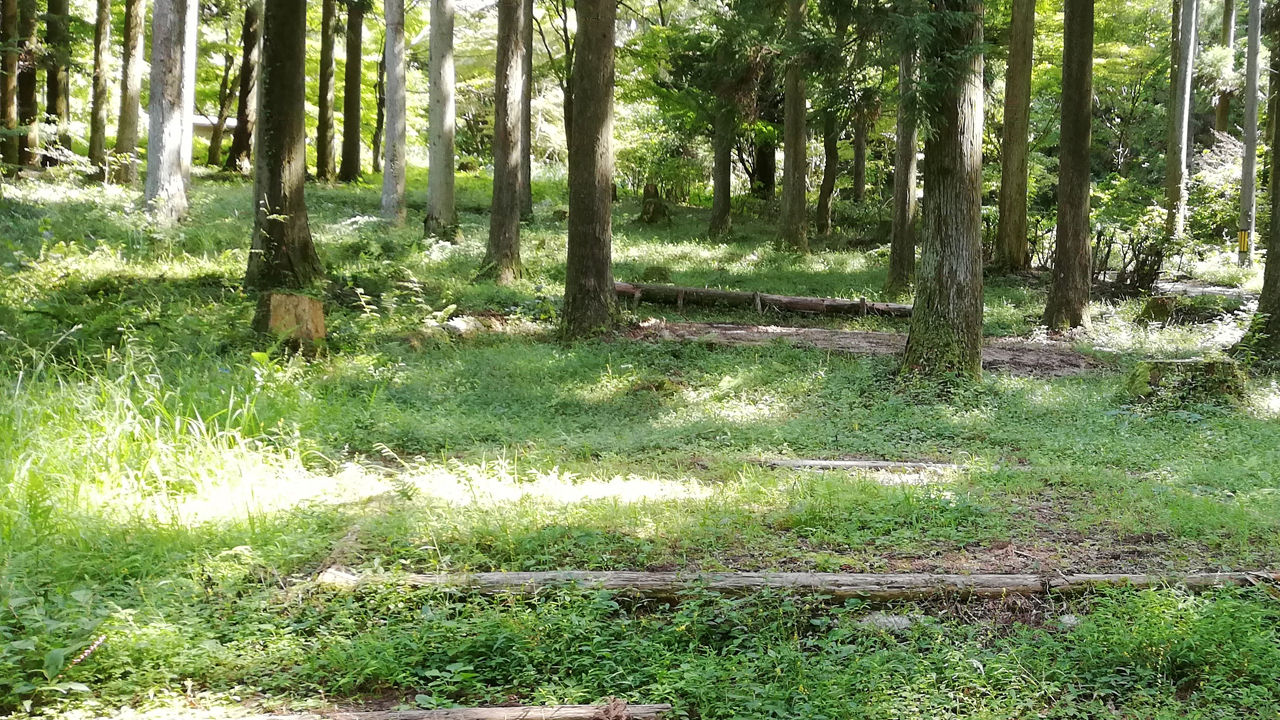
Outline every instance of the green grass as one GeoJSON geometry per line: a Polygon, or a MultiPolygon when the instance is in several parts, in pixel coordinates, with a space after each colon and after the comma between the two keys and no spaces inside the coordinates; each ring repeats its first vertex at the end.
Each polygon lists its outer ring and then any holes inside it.
{"type": "MultiPolygon", "coordinates": [[[[5,185],[0,205],[0,710],[107,708],[194,696],[209,704],[252,695],[270,706],[369,697],[422,704],[591,701],[613,694],[644,702],[672,701],[682,716],[1207,717],[1265,715],[1279,705],[1274,601],[1259,589],[1186,596],[1172,590],[1106,593],[1063,604],[921,605],[888,610],[925,618],[899,635],[859,623],[868,607],[820,605],[779,595],[734,601],[705,594],[673,608],[582,592],[503,602],[394,588],[335,594],[304,582],[322,563],[383,570],[682,569],[965,572],[1188,571],[1280,565],[1280,387],[1260,378],[1240,406],[1130,405],[1113,370],[1054,380],[991,374],[975,385],[898,379],[893,361],[778,346],[734,348],[607,338],[567,345],[554,339],[552,321],[563,281],[564,225],[551,219],[564,188],[539,184],[540,218],[524,233],[525,278],[509,289],[474,281],[487,229],[485,179],[460,179],[461,244],[423,243],[419,226],[391,229],[378,219],[377,186],[307,188],[312,229],[330,276],[327,348],[313,361],[269,352],[247,330],[253,301],[238,288],[250,231],[247,184],[215,177],[197,182],[191,222],[164,232],[149,227],[132,192],[56,182],[5,185]],[[771,470],[752,462],[764,456],[846,457],[959,461],[965,470],[927,479],[771,470]],[[465,341],[433,341],[418,329],[446,306],[525,319],[465,341]],[[107,640],[79,664],[72,661],[101,635],[107,640]]],[[[801,256],[776,250],[769,225],[742,217],[728,243],[702,240],[703,211],[679,207],[671,227],[638,226],[626,201],[615,216],[615,274],[630,281],[661,265],[676,283],[879,300],[883,253],[834,250],[801,256]]],[[[1081,342],[1113,349],[1120,371],[1137,356],[1190,356],[1228,343],[1240,319],[1199,308],[1200,324],[1144,327],[1135,302],[1095,306],[1096,331],[1081,342]]],[[[1039,280],[992,278],[986,286],[988,335],[1031,335],[1045,294],[1039,280]]],[[[634,317],[760,322],[752,312],[641,306],[634,317]]],[[[901,320],[773,316],[768,323],[904,330],[901,320]]],[[[412,218],[424,177],[411,176],[412,218]]]]}

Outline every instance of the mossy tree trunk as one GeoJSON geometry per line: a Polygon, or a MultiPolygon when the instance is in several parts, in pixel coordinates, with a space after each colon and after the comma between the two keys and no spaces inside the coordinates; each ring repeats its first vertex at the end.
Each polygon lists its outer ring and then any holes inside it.
{"type": "MultiPolygon", "coordinates": [[[[803,69],[799,57],[793,57],[788,61],[784,83],[784,154],[783,187],[779,222],[782,242],[787,247],[806,254],[809,250],[807,235],[807,205],[806,198],[807,166],[806,89],[803,69]]],[[[797,48],[803,35],[807,4],[805,0],[787,0],[786,33],[789,45],[797,48]]]]}
{"type": "Polygon", "coordinates": [[[336,172],[335,141],[335,92],[336,72],[335,49],[335,27],[337,20],[337,0],[322,0],[322,13],[320,33],[320,46],[317,109],[316,176],[318,180],[326,181],[334,179],[336,172]]]}
{"type": "Polygon", "coordinates": [[[37,64],[38,43],[37,32],[38,6],[36,0],[18,0],[18,43],[20,50],[17,84],[17,107],[19,127],[25,130],[19,132],[18,164],[22,166],[30,166],[36,163],[40,151],[37,64]]]}
{"type": "Polygon", "coordinates": [[[386,66],[385,137],[385,160],[383,173],[382,214],[395,225],[402,225],[405,219],[406,151],[407,109],[404,22],[404,0],[384,0],[384,12],[386,32],[384,56],[386,66]]]}
{"type": "Polygon", "coordinates": [[[567,337],[580,337],[612,326],[616,294],[613,282],[611,256],[612,203],[611,198],[614,164],[612,140],[615,72],[614,46],[617,5],[613,0],[577,0],[578,31],[575,43],[576,55],[571,83],[574,107],[572,131],[569,136],[568,181],[569,191],[568,244],[564,317],[564,331],[567,337]]]}
{"type": "Polygon", "coordinates": [[[888,275],[885,290],[891,296],[903,295],[912,283],[915,267],[916,244],[915,229],[918,214],[917,193],[917,124],[913,98],[916,73],[916,49],[912,46],[901,51],[899,63],[899,99],[896,122],[896,136],[893,195],[893,211],[888,275]]]}
{"type": "Polygon", "coordinates": [[[362,130],[361,96],[363,85],[363,24],[366,0],[348,0],[348,11],[346,31],[346,52],[344,73],[343,122],[342,150],[339,178],[342,182],[356,182],[362,174],[361,160],[362,130]]]}
{"type": "Polygon", "coordinates": [[[1013,0],[1011,34],[1005,85],[1004,118],[1001,149],[1002,161],[998,220],[994,263],[997,268],[1008,271],[1024,270],[1030,266],[1030,256],[1027,239],[1027,210],[1030,101],[1034,38],[1035,0],[1013,0]]]}
{"type": "Polygon", "coordinates": [[[4,162],[4,172],[12,172],[19,163],[19,146],[17,130],[18,123],[17,98],[17,80],[19,61],[18,31],[19,13],[17,0],[0,0],[0,133],[5,133],[0,140],[0,161],[4,162]]]}
{"type": "Polygon", "coordinates": [[[232,142],[223,167],[227,170],[238,170],[242,162],[252,155],[252,139],[257,113],[256,91],[258,80],[261,45],[261,28],[262,0],[250,0],[245,9],[241,33],[242,53],[237,103],[237,124],[232,136],[232,142]]]}
{"type": "Polygon", "coordinates": [[[504,285],[514,282],[521,274],[520,245],[522,106],[521,90],[524,69],[523,22],[524,0],[498,0],[498,45],[495,78],[496,105],[493,150],[493,186],[488,243],[484,261],[485,275],[504,285]]]}
{"type": "Polygon", "coordinates": [[[916,295],[904,360],[906,370],[927,373],[952,373],[972,377],[980,376],[983,321],[981,223],[983,98],[983,57],[979,49],[983,41],[981,1],[974,0],[939,0],[934,8],[950,16],[920,55],[928,60],[926,79],[950,79],[949,83],[938,88],[932,131],[925,144],[922,248],[916,295]],[[964,22],[955,19],[957,12],[964,22]]]}
{"type": "Polygon", "coordinates": [[[712,237],[719,237],[731,231],[732,155],[737,126],[737,113],[730,102],[721,102],[714,120],[713,155],[713,198],[708,233],[712,237]]]}
{"type": "Polygon", "coordinates": [[[455,70],[453,52],[454,8],[453,0],[431,0],[430,39],[428,66],[429,100],[429,176],[427,192],[427,207],[424,229],[425,235],[440,235],[452,239],[451,230],[457,223],[454,192],[456,167],[455,150],[456,114],[455,95],[455,70]]]}

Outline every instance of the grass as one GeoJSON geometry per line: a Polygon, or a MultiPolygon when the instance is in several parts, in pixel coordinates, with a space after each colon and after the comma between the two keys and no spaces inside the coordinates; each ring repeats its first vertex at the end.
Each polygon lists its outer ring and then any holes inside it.
{"type": "MultiPolygon", "coordinates": [[[[305,707],[317,698],[426,706],[507,702],[589,702],[610,695],[675,704],[679,717],[1028,717],[1213,717],[1266,715],[1280,707],[1275,601],[1260,589],[1187,596],[1175,590],[1103,593],[1072,601],[909,605],[875,610],[916,618],[906,631],[883,630],[857,602],[835,607],[778,594],[734,600],[703,593],[677,606],[638,603],[590,592],[498,601],[394,587],[341,594],[306,582],[322,564],[397,571],[631,569],[1014,572],[1187,571],[1274,566],[1280,561],[1279,386],[1258,378],[1241,405],[1130,404],[1114,370],[1055,380],[991,374],[975,385],[898,379],[892,361],[786,347],[731,348],[608,338],[566,345],[551,336],[563,276],[564,226],[550,218],[564,191],[549,183],[536,188],[542,218],[525,230],[526,277],[510,289],[471,281],[483,251],[487,189],[482,177],[459,182],[463,237],[459,246],[423,243],[419,228],[390,229],[378,219],[375,186],[307,188],[312,229],[331,278],[327,352],[310,361],[263,349],[247,329],[253,301],[239,289],[249,229],[247,184],[212,176],[195,184],[192,221],[168,232],[149,227],[132,192],[56,180],[4,186],[0,215],[0,711],[82,714],[171,702],[212,706],[247,697],[266,707],[305,707]],[[764,456],[848,457],[959,461],[963,470],[928,478],[771,470],[752,461],[764,456]],[[459,312],[522,319],[474,338],[443,342],[421,334],[422,321],[453,304],[459,312]]],[[[779,252],[767,224],[742,217],[728,242],[701,241],[702,212],[681,207],[670,227],[637,226],[626,201],[615,219],[616,276],[633,281],[660,265],[677,284],[878,299],[884,264],[879,251],[779,252]]],[[[1138,356],[1189,357],[1229,344],[1241,322],[1227,307],[1196,310],[1198,323],[1149,328],[1137,322],[1139,302],[1095,305],[1095,331],[1080,343],[1109,348],[1120,372],[1138,356]]],[[[986,292],[988,335],[1033,335],[1045,292],[1038,279],[992,278],[986,292]]],[[[634,317],[759,322],[751,312],[641,306],[634,317]]],[[[901,320],[777,316],[769,322],[902,331],[901,320]]],[[[410,198],[421,199],[423,177],[412,176],[410,198]]]]}

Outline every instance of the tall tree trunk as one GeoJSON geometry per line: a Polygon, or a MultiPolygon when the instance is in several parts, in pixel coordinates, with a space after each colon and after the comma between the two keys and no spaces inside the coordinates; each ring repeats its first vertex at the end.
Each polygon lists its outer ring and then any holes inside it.
{"type": "MultiPolygon", "coordinates": [[[[1220,42],[1230,52],[1231,64],[1228,69],[1233,69],[1236,16],[1235,0],[1223,0],[1223,13],[1220,42]]],[[[1230,106],[1232,94],[1231,90],[1224,90],[1218,93],[1215,103],[1215,131],[1222,133],[1228,133],[1230,129],[1230,106]]]]}
{"type": "Polygon", "coordinates": [[[526,222],[533,219],[533,202],[531,180],[532,137],[533,45],[533,22],[534,0],[523,0],[522,26],[524,51],[521,96],[522,107],[521,138],[521,219],[526,222]]]}
{"type": "Polygon", "coordinates": [[[1177,48],[1178,60],[1176,78],[1170,89],[1170,112],[1173,122],[1170,129],[1169,144],[1166,154],[1166,217],[1164,232],[1164,248],[1172,247],[1184,234],[1187,194],[1185,173],[1188,159],[1188,139],[1192,97],[1194,53],[1196,42],[1199,0],[1181,0],[1177,48]]]}
{"type": "Polygon", "coordinates": [[[33,166],[39,157],[40,149],[37,69],[38,63],[36,56],[38,51],[37,22],[39,13],[36,0],[18,0],[18,40],[20,51],[17,92],[18,124],[24,130],[19,132],[19,166],[33,166]]]}
{"type": "Polygon", "coordinates": [[[816,213],[817,225],[816,229],[819,235],[829,235],[832,227],[832,203],[839,170],[839,127],[836,111],[828,108],[823,115],[823,133],[824,165],[819,197],[817,202],[816,213]]]}
{"type": "Polygon", "coordinates": [[[752,189],[752,194],[767,203],[772,203],[776,195],[776,184],[777,168],[776,159],[777,147],[775,142],[757,140],[754,149],[754,165],[755,171],[752,189]]]}
{"type": "MultiPolygon", "coordinates": [[[[805,82],[799,58],[792,58],[788,64],[785,76],[784,158],[783,191],[780,215],[781,237],[785,246],[804,253],[808,253],[806,188],[807,172],[807,140],[805,82]]],[[[792,46],[798,46],[802,37],[806,7],[806,0],[788,0],[786,30],[788,41],[792,46]]]]}
{"type": "Polygon", "coordinates": [[[1089,327],[1088,305],[1091,287],[1090,160],[1094,18],[1094,0],[1066,0],[1064,7],[1064,46],[1060,135],[1059,199],[1052,285],[1042,323],[1050,329],[1089,327]]]}
{"type": "Polygon", "coordinates": [[[918,211],[916,195],[917,181],[917,122],[913,98],[916,75],[916,48],[909,47],[901,51],[899,65],[899,101],[896,122],[892,231],[886,293],[891,296],[903,295],[910,286],[914,275],[916,246],[915,227],[918,211]]]}
{"type": "Polygon", "coordinates": [[[257,113],[257,89],[262,36],[261,17],[263,9],[263,0],[251,0],[246,6],[241,34],[242,54],[237,106],[237,122],[224,167],[227,170],[237,170],[252,154],[252,142],[257,113]]]}
{"type": "MultiPolygon", "coordinates": [[[[232,85],[238,83],[233,76],[235,68],[235,58],[233,53],[228,50],[224,55],[224,64],[218,91],[217,117],[210,138],[207,161],[207,166],[218,167],[222,165],[222,146],[226,122],[230,109],[230,105],[232,98],[232,85]]],[[[227,41],[230,46],[230,31],[227,30],[227,41]]]]}
{"type": "Polygon", "coordinates": [[[384,13],[386,30],[384,56],[386,71],[385,132],[386,136],[385,149],[386,156],[383,174],[382,205],[382,214],[396,226],[402,225],[405,220],[406,149],[407,113],[404,23],[404,0],[384,0],[384,13]]]}
{"type": "MultiPolygon", "coordinates": [[[[68,93],[69,87],[68,67],[71,59],[70,16],[69,0],[49,0],[45,17],[46,25],[46,81],[45,114],[56,127],[55,134],[56,144],[65,151],[70,149],[68,93]]],[[[46,154],[44,160],[46,165],[56,165],[59,161],[58,153],[54,151],[46,154]]]]}
{"type": "Polygon", "coordinates": [[[1013,5],[1008,65],[1005,87],[1004,120],[1001,149],[1002,159],[997,235],[994,250],[996,267],[1006,271],[1023,270],[1030,266],[1027,230],[1027,206],[1030,92],[1034,36],[1035,0],[1014,0],[1013,5]]]}
{"type": "Polygon", "coordinates": [[[0,156],[6,173],[14,172],[19,161],[17,93],[17,82],[19,51],[18,38],[18,27],[19,17],[17,0],[0,0],[0,132],[3,136],[0,140],[0,156]]]}
{"type": "Polygon", "coordinates": [[[868,121],[860,118],[854,125],[854,153],[852,173],[852,199],[856,202],[861,202],[865,199],[866,183],[867,149],[867,127],[868,121]]]}
{"type": "Polygon", "coordinates": [[[455,175],[455,76],[453,52],[454,0],[431,0],[430,39],[428,66],[429,100],[429,170],[426,216],[424,220],[424,235],[429,236],[438,235],[453,240],[451,229],[457,224],[454,195],[455,175]]]}
{"type": "Polygon", "coordinates": [[[153,10],[149,118],[149,137],[145,199],[160,223],[171,223],[185,216],[188,210],[187,178],[184,174],[183,145],[190,143],[190,109],[185,107],[186,89],[185,60],[188,6],[197,0],[157,0],[153,10]]]}
{"type": "MultiPolygon", "coordinates": [[[[1259,299],[1257,311],[1249,328],[1237,349],[1245,351],[1256,358],[1269,363],[1280,362],[1280,164],[1272,156],[1269,188],[1271,220],[1267,235],[1266,245],[1267,251],[1263,287],[1259,299]]],[[[1270,76],[1273,94],[1280,83],[1276,82],[1280,75],[1280,52],[1272,51],[1270,58],[1270,76]]],[[[1280,47],[1280,24],[1274,25],[1268,23],[1268,31],[1272,47],[1280,47]]],[[[1273,153],[1280,142],[1280,123],[1271,123],[1270,145],[1273,153]]],[[[1250,10],[1251,29],[1255,14],[1250,10]]]]}
{"type": "Polygon", "coordinates": [[[334,179],[336,171],[335,146],[335,118],[334,113],[336,66],[334,54],[335,44],[335,29],[337,10],[337,0],[322,0],[321,38],[319,64],[318,111],[316,151],[317,160],[316,175],[318,180],[329,181],[334,179]]]}
{"type": "Polygon", "coordinates": [[[611,193],[614,165],[612,138],[614,107],[615,60],[614,55],[616,4],[613,0],[576,0],[578,27],[575,62],[571,83],[574,106],[573,126],[569,138],[568,176],[569,196],[568,239],[565,288],[564,331],[567,337],[580,337],[613,325],[615,294],[612,273],[611,250],[612,210],[611,193]]]}
{"type": "Polygon", "coordinates": [[[268,0],[264,6],[257,147],[255,155],[254,232],[244,286],[261,293],[254,321],[254,330],[266,331],[270,320],[268,291],[281,289],[298,290],[307,288],[324,274],[313,245],[304,194],[306,170],[305,125],[306,0],[268,0]]]}
{"type": "Polygon", "coordinates": [[[495,128],[493,146],[493,186],[488,245],[485,259],[486,273],[501,285],[509,284],[521,275],[520,246],[520,194],[521,166],[520,150],[522,103],[520,95],[524,64],[522,21],[524,0],[498,0],[498,42],[495,86],[496,92],[495,128]]]}
{"type": "Polygon", "coordinates": [[[1256,217],[1256,167],[1258,127],[1259,61],[1261,38],[1261,0],[1249,0],[1247,41],[1245,103],[1243,138],[1244,150],[1242,167],[1238,257],[1239,264],[1243,267],[1251,265],[1254,245],[1256,217]]]}
{"type": "Polygon", "coordinates": [[[91,118],[88,154],[90,164],[93,168],[91,178],[98,181],[106,181],[108,172],[106,146],[106,137],[109,109],[109,80],[107,64],[109,60],[111,23],[111,0],[97,0],[96,8],[91,105],[91,118]]]}
{"type": "Polygon", "coordinates": [[[383,141],[386,119],[386,45],[384,36],[383,48],[380,57],[375,84],[376,105],[375,110],[375,124],[373,134],[371,138],[371,163],[373,172],[380,174],[383,170],[382,161],[383,141]]]}
{"type": "Polygon", "coordinates": [[[362,171],[361,165],[362,119],[361,115],[362,63],[364,0],[349,0],[346,33],[346,54],[344,80],[342,154],[338,180],[345,182],[358,181],[362,171]]]}
{"type": "Polygon", "coordinates": [[[180,171],[185,186],[189,191],[194,148],[193,142],[197,61],[200,5],[199,0],[188,0],[186,6],[184,44],[182,52],[182,92],[181,107],[183,135],[180,147],[180,171]]]}
{"type": "Polygon", "coordinates": [[[713,153],[713,198],[708,233],[712,237],[717,237],[728,233],[731,229],[732,155],[735,139],[737,120],[735,111],[728,102],[722,102],[714,122],[713,153]]]}
{"type": "Polygon", "coordinates": [[[948,30],[935,37],[921,53],[934,71],[922,76],[923,85],[950,80],[938,93],[932,131],[925,143],[922,248],[915,300],[903,367],[928,373],[952,373],[973,377],[980,376],[983,321],[981,224],[983,95],[983,56],[977,49],[983,41],[982,4],[976,0],[940,0],[933,6],[944,13],[972,13],[971,22],[950,21],[948,30]]]}
{"type": "Polygon", "coordinates": [[[122,62],[119,115],[114,152],[114,178],[116,182],[131,186],[137,179],[137,149],[139,130],[140,100],[143,61],[146,0],[125,0],[122,45],[122,62]]]}

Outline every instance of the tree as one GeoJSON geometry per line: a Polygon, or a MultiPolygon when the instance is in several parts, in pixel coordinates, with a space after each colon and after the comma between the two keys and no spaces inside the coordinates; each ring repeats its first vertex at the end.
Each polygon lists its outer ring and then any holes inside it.
{"type": "Polygon", "coordinates": [[[921,49],[922,70],[921,85],[928,88],[927,105],[932,126],[925,143],[923,221],[920,264],[916,277],[917,290],[904,359],[906,369],[928,373],[952,373],[972,377],[980,376],[983,318],[981,225],[983,97],[982,8],[981,0],[937,0],[930,18],[936,25],[935,31],[921,49]]]}
{"type": "Polygon", "coordinates": [[[18,0],[0,0],[0,74],[0,133],[4,133],[0,140],[0,156],[6,172],[14,171],[19,162],[19,146],[17,128],[17,83],[19,52],[18,41],[18,0]]]}
{"type": "Polygon", "coordinates": [[[1014,0],[1012,8],[1011,35],[1005,85],[1004,120],[1001,149],[1002,160],[998,220],[994,263],[998,268],[1009,271],[1027,269],[1030,264],[1027,231],[1027,199],[1030,107],[1034,36],[1035,0],[1014,0]]]}
{"type": "MultiPolygon", "coordinates": [[[[1223,13],[1220,40],[1223,47],[1227,49],[1229,58],[1233,61],[1234,55],[1236,15],[1235,0],[1223,0],[1223,13]]],[[[1231,127],[1230,118],[1230,106],[1232,94],[1231,90],[1224,88],[1219,91],[1215,99],[1215,131],[1222,133],[1228,133],[1231,127]]],[[[1233,62],[1227,66],[1230,70],[1233,62]]]]}
{"type": "Polygon", "coordinates": [[[139,130],[140,103],[146,6],[146,0],[125,0],[122,45],[122,63],[120,93],[120,107],[114,151],[114,178],[116,182],[131,186],[137,179],[137,150],[139,130]]]}
{"type": "Polygon", "coordinates": [[[20,51],[17,84],[17,106],[19,130],[19,166],[30,166],[35,164],[39,151],[39,116],[37,70],[37,19],[39,14],[36,0],[18,0],[18,40],[20,51]]]}
{"type": "Polygon", "coordinates": [[[383,46],[380,55],[375,84],[375,120],[374,129],[371,139],[371,165],[374,173],[382,173],[382,143],[386,118],[386,41],[384,32],[383,46]]]}
{"type": "Polygon", "coordinates": [[[1165,248],[1170,247],[1184,235],[1187,198],[1186,172],[1189,150],[1188,145],[1189,123],[1192,106],[1193,71],[1197,29],[1199,0],[1182,0],[1178,22],[1176,44],[1177,50],[1175,78],[1170,87],[1170,113],[1171,121],[1169,143],[1166,153],[1166,196],[1165,200],[1166,218],[1164,232],[1165,248]]]}
{"type": "Polygon", "coordinates": [[[305,68],[306,64],[306,0],[267,0],[263,10],[263,38],[260,72],[260,95],[254,180],[254,230],[244,286],[261,293],[252,326],[259,332],[266,331],[270,323],[269,291],[306,289],[324,274],[312,241],[305,202],[306,150],[305,68]]]}
{"type": "Polygon", "coordinates": [[[245,10],[241,34],[242,55],[237,104],[237,122],[224,166],[225,170],[238,170],[252,154],[252,140],[257,113],[256,93],[261,48],[263,0],[249,0],[245,10]]]}
{"type": "Polygon", "coordinates": [[[485,273],[500,284],[509,284],[521,275],[520,246],[520,197],[521,166],[520,147],[522,110],[521,94],[524,52],[522,26],[524,0],[498,0],[497,62],[495,84],[496,102],[493,150],[493,186],[488,245],[484,263],[485,273]]]}
{"type": "Polygon", "coordinates": [[[232,41],[232,30],[230,24],[226,23],[228,8],[214,6],[224,22],[225,41],[220,44],[223,60],[216,97],[215,120],[211,133],[206,164],[213,167],[222,166],[222,146],[226,123],[234,96],[234,86],[238,85],[235,46],[232,41]]]}
{"type": "Polygon", "coordinates": [[[523,45],[524,49],[521,94],[522,112],[520,149],[521,161],[521,219],[527,222],[533,219],[532,176],[531,162],[532,158],[532,106],[533,84],[533,24],[534,0],[523,0],[522,25],[523,45]]]}
{"type": "Polygon", "coordinates": [[[441,235],[452,240],[450,231],[457,223],[454,195],[455,173],[455,76],[453,50],[454,0],[431,0],[430,37],[428,64],[429,104],[429,173],[427,195],[427,210],[424,222],[424,232],[426,236],[441,235]]]}
{"type": "Polygon", "coordinates": [[[335,145],[335,126],[334,111],[336,66],[334,54],[337,0],[322,0],[321,42],[320,46],[316,156],[316,177],[320,180],[332,180],[336,174],[335,145]]]}
{"type": "Polygon", "coordinates": [[[355,182],[361,177],[361,128],[362,124],[361,103],[363,76],[362,72],[363,24],[366,0],[347,0],[348,13],[346,31],[346,55],[344,79],[342,156],[338,179],[344,182],[355,182]]]}
{"type": "Polygon", "coordinates": [[[402,225],[405,219],[406,147],[407,102],[406,97],[404,18],[404,0],[384,0],[385,31],[386,97],[385,103],[386,123],[385,162],[383,175],[382,206],[383,215],[395,225],[402,225]]]}
{"type": "Polygon", "coordinates": [[[106,146],[106,137],[109,108],[109,81],[107,64],[110,50],[111,14],[111,0],[97,0],[96,11],[94,43],[90,133],[88,150],[89,162],[94,169],[91,176],[98,181],[106,181],[108,172],[106,146]]]}
{"type": "MultiPolygon", "coordinates": [[[[827,58],[824,64],[829,67],[825,79],[828,86],[822,114],[823,124],[823,144],[824,158],[823,173],[816,210],[817,232],[821,235],[829,235],[832,225],[832,203],[839,171],[839,143],[843,124],[837,97],[832,96],[844,94],[838,92],[847,65],[844,61],[845,39],[850,21],[848,15],[850,5],[840,4],[834,10],[835,31],[831,46],[833,57],[827,58]]],[[[865,173],[865,127],[860,125],[855,131],[855,145],[859,154],[855,159],[855,168],[865,173]]],[[[865,174],[859,178],[855,176],[854,187],[856,199],[861,200],[862,189],[865,184],[865,174]]],[[[862,66],[862,43],[856,56],[858,67],[862,66]]]]}
{"type": "Polygon", "coordinates": [[[1246,58],[1245,119],[1243,131],[1244,152],[1242,165],[1238,260],[1241,267],[1251,265],[1254,242],[1256,200],[1256,168],[1258,121],[1259,63],[1262,10],[1260,0],[1249,0],[1248,13],[1248,42],[1246,58]]]}
{"type": "Polygon", "coordinates": [[[916,195],[917,181],[917,122],[915,104],[916,49],[909,40],[900,55],[898,81],[899,98],[896,122],[896,135],[890,255],[886,291],[889,296],[901,296],[910,286],[914,275],[916,248],[915,228],[918,212],[916,195]]]}
{"type": "Polygon", "coordinates": [[[713,142],[713,200],[708,230],[708,236],[715,237],[727,234],[732,228],[731,211],[732,153],[735,141],[738,121],[736,109],[731,103],[721,99],[714,123],[713,142]]]}
{"type": "MultiPolygon", "coordinates": [[[[69,150],[71,143],[69,131],[69,65],[71,61],[70,11],[69,0],[48,0],[45,18],[46,33],[45,38],[45,60],[46,80],[45,115],[56,125],[55,136],[57,146],[69,150]]],[[[60,157],[55,153],[45,153],[44,159],[45,165],[57,165],[60,157]]]]}
{"type": "Polygon", "coordinates": [[[612,141],[615,71],[614,51],[616,8],[615,0],[577,0],[577,53],[572,79],[574,114],[569,140],[568,174],[569,196],[568,236],[563,327],[567,337],[580,337],[612,326],[615,301],[611,256],[613,153],[612,141]]]}
{"type": "Polygon", "coordinates": [[[1094,24],[1094,0],[1066,0],[1064,7],[1064,46],[1059,154],[1060,158],[1058,211],[1054,257],[1053,279],[1042,323],[1051,329],[1089,327],[1088,306],[1092,281],[1090,207],[1091,167],[1090,154],[1092,111],[1092,79],[1094,24]]]}
{"type": "Polygon", "coordinates": [[[149,144],[147,156],[146,201],[160,223],[173,222],[185,216],[188,209],[187,187],[190,167],[191,117],[188,88],[194,84],[194,75],[188,76],[186,57],[190,47],[187,39],[189,10],[193,10],[197,0],[157,0],[153,10],[149,118],[149,144]]]}
{"type": "MultiPolygon", "coordinates": [[[[804,253],[808,253],[806,191],[807,169],[806,150],[807,146],[805,81],[799,54],[789,59],[786,70],[784,96],[785,105],[783,190],[780,214],[780,229],[784,245],[804,253]]],[[[806,5],[805,0],[788,0],[787,8],[786,35],[790,48],[798,48],[802,38],[806,5]]]]}

